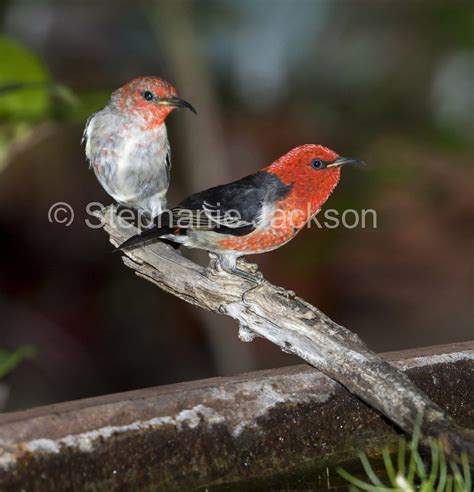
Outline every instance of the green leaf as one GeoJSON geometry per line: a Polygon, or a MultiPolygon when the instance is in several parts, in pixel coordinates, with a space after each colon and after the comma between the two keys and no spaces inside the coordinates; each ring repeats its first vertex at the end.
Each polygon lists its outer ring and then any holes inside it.
{"type": "Polygon", "coordinates": [[[377,487],[371,484],[369,484],[359,479],[348,472],[342,468],[338,467],[336,469],[337,473],[348,482],[359,489],[368,491],[372,491],[377,492],[377,487]]]}
{"type": "Polygon", "coordinates": [[[23,360],[32,356],[35,350],[31,347],[21,347],[14,351],[9,351],[4,349],[0,349],[0,380],[4,377],[16,367],[23,360]]]}
{"type": "Polygon", "coordinates": [[[471,487],[471,476],[470,467],[467,455],[464,451],[461,456],[462,460],[462,464],[464,477],[465,487],[467,491],[472,490],[471,487]]]}
{"type": "Polygon", "coordinates": [[[0,91],[0,117],[16,120],[20,119],[35,120],[46,116],[50,108],[50,97],[47,88],[51,78],[46,68],[37,56],[28,50],[19,43],[9,38],[0,36],[0,87],[5,89],[0,91]]]}
{"type": "Polygon", "coordinates": [[[374,472],[370,464],[368,457],[364,453],[360,453],[359,456],[360,459],[364,469],[367,475],[375,487],[382,488],[384,487],[382,483],[374,472]]]}
{"type": "Polygon", "coordinates": [[[383,459],[387,474],[392,485],[393,486],[395,486],[396,474],[390,454],[389,450],[385,448],[382,452],[383,459]]]}

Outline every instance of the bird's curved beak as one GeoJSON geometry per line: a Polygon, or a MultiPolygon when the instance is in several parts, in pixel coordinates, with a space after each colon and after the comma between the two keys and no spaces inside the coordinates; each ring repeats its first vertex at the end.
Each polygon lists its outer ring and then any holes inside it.
{"type": "Polygon", "coordinates": [[[351,157],[338,157],[336,160],[326,165],[326,168],[338,167],[346,165],[365,165],[365,162],[357,158],[351,157]]]}
{"type": "Polygon", "coordinates": [[[180,108],[184,108],[188,109],[197,115],[197,112],[193,106],[188,102],[176,96],[174,96],[167,98],[158,100],[157,103],[161,105],[165,105],[172,106],[180,108]]]}

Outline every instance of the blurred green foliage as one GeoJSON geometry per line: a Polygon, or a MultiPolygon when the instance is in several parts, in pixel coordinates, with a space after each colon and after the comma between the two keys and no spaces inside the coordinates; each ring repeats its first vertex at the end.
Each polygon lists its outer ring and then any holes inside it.
{"type": "Polygon", "coordinates": [[[29,51],[16,41],[5,37],[0,37],[0,65],[2,69],[0,73],[0,117],[15,120],[37,120],[46,116],[50,109],[50,97],[45,88],[50,81],[50,76],[47,69],[37,56],[29,51]]]}
{"type": "Polygon", "coordinates": [[[34,126],[44,121],[67,121],[83,123],[89,115],[104,105],[110,96],[110,89],[89,91],[79,97],[69,88],[53,81],[48,69],[38,56],[16,41],[4,36],[0,36],[0,92],[0,169],[5,162],[12,144],[28,137],[34,126]]]}
{"type": "Polygon", "coordinates": [[[110,87],[106,89],[92,90],[81,93],[79,97],[79,104],[75,105],[74,111],[69,113],[68,118],[73,121],[82,123],[94,112],[100,109],[106,104],[110,97],[111,92],[110,87]]]}
{"type": "Polygon", "coordinates": [[[440,441],[430,440],[431,459],[429,468],[423,460],[419,451],[419,444],[421,433],[421,418],[419,417],[410,442],[408,444],[403,436],[400,439],[395,465],[388,450],[384,450],[383,455],[386,476],[391,484],[386,485],[373,469],[366,454],[362,453],[359,456],[365,472],[371,482],[365,482],[351,474],[342,468],[337,469],[338,474],[350,483],[349,490],[353,492],[364,490],[374,492],[413,492],[417,490],[423,492],[472,492],[470,466],[466,454],[462,454],[461,463],[462,470],[455,462],[449,462],[440,441]]]}
{"type": "Polygon", "coordinates": [[[0,65],[2,69],[0,73],[0,116],[3,120],[15,125],[22,123],[25,129],[25,124],[33,124],[46,119],[84,122],[90,114],[104,105],[110,97],[110,89],[88,91],[78,96],[69,88],[52,80],[47,68],[40,58],[16,41],[6,37],[0,36],[0,65]]]}
{"type": "Polygon", "coordinates": [[[5,349],[0,349],[0,379],[2,379],[9,373],[17,367],[24,359],[31,358],[34,353],[34,348],[27,346],[18,348],[14,351],[10,351],[5,349]]]}

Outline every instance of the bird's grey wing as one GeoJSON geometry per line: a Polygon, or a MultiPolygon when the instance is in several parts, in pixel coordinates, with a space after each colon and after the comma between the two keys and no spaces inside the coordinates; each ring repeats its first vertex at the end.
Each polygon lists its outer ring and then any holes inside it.
{"type": "Polygon", "coordinates": [[[165,164],[166,166],[166,171],[168,183],[170,182],[171,161],[171,148],[168,142],[167,149],[165,164]]]}
{"type": "Polygon", "coordinates": [[[81,140],[81,145],[85,145],[85,152],[87,160],[89,164],[89,169],[92,165],[91,160],[88,143],[89,143],[92,130],[93,130],[93,123],[96,113],[92,113],[88,118],[85,125],[81,140]]]}

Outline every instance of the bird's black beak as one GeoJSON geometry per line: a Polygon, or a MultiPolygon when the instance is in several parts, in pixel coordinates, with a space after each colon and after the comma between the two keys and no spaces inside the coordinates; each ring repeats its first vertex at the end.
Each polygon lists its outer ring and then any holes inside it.
{"type": "Polygon", "coordinates": [[[157,100],[158,104],[167,105],[176,107],[180,108],[184,108],[188,109],[197,115],[197,113],[194,107],[188,102],[176,96],[173,96],[168,98],[157,100]]]}
{"type": "Polygon", "coordinates": [[[346,165],[365,165],[365,162],[357,158],[351,157],[338,157],[336,160],[326,165],[326,168],[338,167],[346,165]]]}

